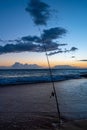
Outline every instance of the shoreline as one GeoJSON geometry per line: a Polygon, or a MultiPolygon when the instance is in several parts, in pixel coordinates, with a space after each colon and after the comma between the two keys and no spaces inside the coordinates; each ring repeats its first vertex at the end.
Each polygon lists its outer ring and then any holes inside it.
{"type": "Polygon", "coordinates": [[[24,82],[26,83],[22,82],[24,83],[19,82],[15,83],[1,84],[0,83],[0,87],[5,87],[11,86],[15,86],[19,85],[17,86],[27,85],[40,84],[44,84],[48,83],[51,84],[52,82],[56,83],[66,81],[73,80],[77,79],[75,80],[83,79],[87,79],[84,77],[77,77],[77,78],[63,79],[58,80],[60,79],[52,81],[43,81],[29,82],[24,82]]]}

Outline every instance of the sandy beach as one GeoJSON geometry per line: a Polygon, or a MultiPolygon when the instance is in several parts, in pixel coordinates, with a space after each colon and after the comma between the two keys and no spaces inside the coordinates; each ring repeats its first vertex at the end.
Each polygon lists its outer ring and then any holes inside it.
{"type": "MultiPolygon", "coordinates": [[[[47,130],[45,129],[53,130],[57,129],[57,125],[58,121],[57,114],[55,99],[54,97],[50,97],[52,90],[52,84],[50,83],[40,83],[38,84],[34,84],[20,85],[4,86],[0,87],[0,130],[47,130]]],[[[81,79],[83,80],[73,80],[58,82],[55,83],[55,85],[60,106],[61,118],[61,130],[85,130],[87,129],[87,123],[86,116],[83,120],[82,116],[87,115],[87,112],[81,113],[80,117],[82,118],[79,120],[73,116],[78,110],[74,111],[72,106],[68,106],[68,102],[70,102],[70,99],[68,99],[68,96],[70,96],[70,92],[72,96],[74,94],[72,93],[65,87],[65,91],[63,93],[62,91],[65,85],[70,86],[70,83],[74,85],[72,85],[73,87],[76,83],[77,81],[77,86],[86,84],[86,79],[81,79]],[[69,95],[67,95],[67,97],[63,99],[64,94],[66,94],[66,91],[69,91],[69,95]],[[71,113],[75,112],[74,113],[74,114],[71,113]]],[[[79,105],[80,101],[78,102],[75,103],[79,105]]],[[[71,102],[73,105],[74,97],[73,100],[71,102]]],[[[85,100],[84,104],[86,102],[86,98],[85,100]]],[[[75,106],[73,107],[77,107],[75,109],[79,107],[75,106]]],[[[84,92],[84,91],[85,90],[81,91],[84,92]]],[[[78,96],[78,94],[75,95],[78,96]]],[[[77,115],[78,116],[79,112],[77,115]]]]}

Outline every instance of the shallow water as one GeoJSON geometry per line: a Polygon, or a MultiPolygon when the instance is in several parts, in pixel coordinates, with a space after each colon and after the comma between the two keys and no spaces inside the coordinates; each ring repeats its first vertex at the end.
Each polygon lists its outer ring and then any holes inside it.
{"type": "Polygon", "coordinates": [[[77,118],[75,119],[86,118],[87,120],[87,79],[77,79],[79,80],[74,80],[64,81],[59,83],[55,83],[57,94],[60,106],[60,110],[62,115],[67,117],[70,118],[77,118]]]}

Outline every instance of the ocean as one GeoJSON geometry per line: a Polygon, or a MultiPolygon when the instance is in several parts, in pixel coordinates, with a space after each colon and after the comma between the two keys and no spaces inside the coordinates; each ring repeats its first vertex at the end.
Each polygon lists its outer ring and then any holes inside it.
{"type": "MultiPolygon", "coordinates": [[[[0,72],[0,85],[4,85],[17,84],[22,84],[35,83],[50,82],[51,82],[51,78],[49,69],[1,69],[0,72]]],[[[87,72],[87,69],[52,69],[52,80],[55,82],[65,80],[72,79],[81,78],[81,73],[87,72]]]]}

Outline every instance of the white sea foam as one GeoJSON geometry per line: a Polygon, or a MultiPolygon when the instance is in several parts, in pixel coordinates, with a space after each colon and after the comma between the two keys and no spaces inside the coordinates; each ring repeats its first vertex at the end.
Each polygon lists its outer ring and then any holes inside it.
{"type": "Polygon", "coordinates": [[[56,81],[54,82],[59,81],[71,79],[80,78],[80,74],[83,72],[87,72],[87,70],[75,70],[77,69],[73,70],[74,69],[70,70],[71,69],[67,70],[63,69],[64,70],[57,70],[59,69],[55,70],[57,69],[52,70],[52,80],[51,78],[50,73],[48,69],[44,69],[42,70],[0,70],[0,85],[15,84],[19,84],[34,83],[45,82],[49,82],[53,81],[51,80],[56,81]]]}

